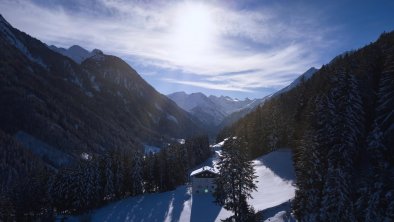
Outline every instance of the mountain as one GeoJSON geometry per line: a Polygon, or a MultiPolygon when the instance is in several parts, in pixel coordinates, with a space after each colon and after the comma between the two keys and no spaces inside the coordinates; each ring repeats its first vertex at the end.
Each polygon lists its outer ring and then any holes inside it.
{"type": "MultiPolygon", "coordinates": [[[[59,167],[58,163],[66,163],[80,158],[83,153],[87,153],[91,155],[108,152],[115,148],[135,149],[143,143],[151,143],[159,146],[170,141],[174,138],[184,138],[203,133],[198,121],[165,96],[159,93],[143,79],[139,74],[120,58],[105,54],[98,50],[94,50],[88,58],[78,63],[68,57],[54,51],[38,40],[12,27],[4,18],[0,17],[0,85],[0,128],[5,134],[14,138],[21,145],[43,159],[53,167],[59,167]]],[[[80,59],[86,55],[86,51],[76,45],[65,51],[75,55],[80,59]]]]}
{"type": "Polygon", "coordinates": [[[243,100],[235,99],[228,96],[217,96],[211,95],[208,97],[201,93],[194,93],[188,94],[184,92],[177,92],[167,95],[172,100],[179,106],[190,113],[204,124],[214,135],[220,130],[231,125],[261,105],[266,101],[287,92],[303,83],[309,79],[319,70],[314,67],[312,67],[302,74],[289,85],[273,94],[260,99],[251,99],[247,98],[243,100]]]}
{"type": "Polygon", "coordinates": [[[234,99],[228,96],[222,96],[218,97],[210,94],[209,99],[216,104],[221,107],[222,111],[229,115],[235,112],[258,105],[258,104],[260,100],[256,99],[250,100],[252,99],[247,98],[244,100],[234,99]]]}
{"type": "Polygon", "coordinates": [[[271,96],[274,97],[289,91],[290,90],[301,84],[309,79],[319,70],[314,67],[309,68],[307,71],[302,74],[289,85],[278,91],[271,96]]]}
{"type": "Polygon", "coordinates": [[[292,204],[295,217],[300,221],[335,221],[339,217],[343,221],[394,221],[394,200],[393,196],[394,172],[394,38],[394,32],[381,34],[377,41],[357,50],[345,53],[336,57],[317,71],[308,72],[276,96],[274,96],[250,113],[219,134],[218,138],[235,137],[246,140],[251,157],[256,157],[282,147],[291,147],[294,153],[294,165],[297,177],[297,189],[295,198],[292,204]]]}
{"type": "Polygon", "coordinates": [[[201,93],[193,93],[189,95],[184,92],[178,92],[168,95],[169,98],[175,102],[179,106],[190,113],[195,116],[201,121],[206,124],[210,124],[217,125],[223,120],[226,114],[219,105],[215,103],[208,97],[201,93]]]}
{"type": "Polygon", "coordinates": [[[187,94],[184,92],[176,92],[171,94],[167,95],[170,99],[174,101],[179,106],[191,114],[203,123],[207,129],[210,129],[211,134],[216,134],[217,130],[233,122],[230,121],[225,121],[227,117],[237,112],[240,115],[234,115],[232,119],[240,118],[255,107],[260,104],[263,100],[259,99],[254,99],[252,100],[247,98],[244,100],[233,99],[227,96],[222,96],[218,97],[212,95],[208,97],[202,93],[195,93],[187,94]]]}
{"type": "Polygon", "coordinates": [[[70,47],[67,49],[63,48],[59,48],[53,45],[52,44],[49,48],[54,51],[68,57],[78,64],[80,64],[85,60],[90,57],[91,57],[95,54],[95,50],[94,50],[91,52],[88,51],[80,46],[76,45],[74,45],[70,47]]]}

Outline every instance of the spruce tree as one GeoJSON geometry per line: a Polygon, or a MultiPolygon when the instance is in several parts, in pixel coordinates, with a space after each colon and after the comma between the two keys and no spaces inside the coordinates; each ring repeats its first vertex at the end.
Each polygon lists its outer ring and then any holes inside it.
{"type": "Polygon", "coordinates": [[[135,195],[141,194],[143,191],[143,164],[142,160],[143,156],[141,151],[139,150],[138,150],[134,152],[134,154],[132,162],[133,163],[132,168],[132,193],[133,197],[135,195]]]}
{"type": "Polygon", "coordinates": [[[234,217],[236,221],[244,221],[247,216],[245,211],[244,211],[247,198],[251,198],[251,192],[257,189],[255,182],[256,176],[252,161],[248,160],[246,151],[247,145],[246,143],[242,142],[240,138],[230,138],[225,143],[222,149],[222,153],[219,159],[218,163],[219,175],[216,179],[217,188],[214,193],[216,203],[223,206],[226,209],[234,212],[234,217]]]}
{"type": "MultiPolygon", "coordinates": [[[[394,141],[394,129],[393,125],[394,119],[394,62],[390,61],[393,59],[387,59],[386,63],[379,82],[379,87],[377,95],[377,106],[375,113],[374,123],[371,131],[368,137],[368,146],[367,150],[371,158],[372,169],[369,177],[373,182],[368,184],[366,188],[369,195],[367,206],[365,211],[365,220],[368,221],[390,221],[394,220],[394,213],[392,212],[394,204],[394,147],[393,149],[394,141]]],[[[364,194],[361,198],[363,199],[367,199],[364,194]]]]}

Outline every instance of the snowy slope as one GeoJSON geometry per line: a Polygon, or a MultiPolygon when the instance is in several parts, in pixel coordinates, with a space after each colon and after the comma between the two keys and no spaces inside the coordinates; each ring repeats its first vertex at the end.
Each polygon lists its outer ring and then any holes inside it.
{"type": "MultiPolygon", "coordinates": [[[[142,196],[132,197],[113,203],[93,212],[91,216],[92,221],[192,221],[219,221],[232,215],[232,213],[213,203],[213,197],[210,195],[192,195],[189,186],[180,186],[176,190],[168,192],[143,195],[142,196]]],[[[271,208],[270,212],[273,217],[278,213],[277,218],[283,218],[283,207],[279,207],[277,212],[272,212],[273,207],[286,203],[295,196],[295,188],[293,184],[295,177],[294,170],[292,166],[292,153],[287,148],[270,153],[259,158],[254,161],[256,170],[258,177],[258,191],[252,193],[253,198],[248,202],[258,211],[271,208]]],[[[217,160],[217,156],[207,160],[206,165],[211,165],[217,160]]],[[[71,217],[71,221],[78,219],[71,217]]]]}

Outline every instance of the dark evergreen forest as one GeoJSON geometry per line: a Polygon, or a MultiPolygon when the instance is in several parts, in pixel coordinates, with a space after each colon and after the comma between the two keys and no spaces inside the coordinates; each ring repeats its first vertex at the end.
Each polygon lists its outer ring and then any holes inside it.
{"type": "Polygon", "coordinates": [[[218,140],[231,136],[240,136],[248,142],[251,156],[256,157],[281,147],[293,147],[295,168],[297,176],[297,189],[293,207],[296,218],[302,221],[379,221],[394,221],[394,53],[394,32],[382,34],[378,40],[358,50],[345,53],[333,59],[329,64],[325,65],[309,79],[303,82],[297,87],[287,92],[271,98],[256,110],[220,133],[218,140]]]}
{"type": "Polygon", "coordinates": [[[188,181],[191,168],[204,161],[212,154],[207,136],[196,137],[186,140],[184,144],[174,143],[156,153],[149,153],[145,154],[143,149],[121,149],[116,147],[106,154],[91,156],[74,163],[58,169],[50,167],[25,148],[13,138],[0,131],[1,158],[0,163],[1,180],[0,185],[0,219],[6,221],[11,220],[26,220],[38,218],[51,220],[56,213],[68,214],[83,213],[113,201],[128,197],[147,193],[162,192],[172,190],[188,181]]]}

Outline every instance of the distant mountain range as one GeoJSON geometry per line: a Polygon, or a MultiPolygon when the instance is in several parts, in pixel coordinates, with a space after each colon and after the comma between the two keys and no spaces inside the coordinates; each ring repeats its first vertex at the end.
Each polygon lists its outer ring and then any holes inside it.
{"type": "Polygon", "coordinates": [[[201,93],[194,93],[188,94],[184,92],[177,92],[167,95],[170,99],[174,101],[177,105],[191,114],[203,123],[208,130],[215,135],[215,132],[223,127],[228,125],[247,114],[247,113],[260,104],[265,100],[263,99],[249,99],[247,98],[243,100],[236,99],[226,96],[221,96],[219,97],[211,95],[209,97],[201,93]],[[232,115],[238,112],[238,115],[232,116],[232,115]],[[230,121],[226,118],[230,118],[233,120],[230,121]]]}
{"type": "Polygon", "coordinates": [[[126,147],[131,149],[145,143],[160,145],[177,138],[184,138],[204,133],[201,123],[165,96],[159,93],[151,86],[132,68],[120,58],[105,54],[99,50],[88,51],[79,46],[73,46],[68,49],[64,49],[53,46],[48,46],[40,41],[12,27],[4,18],[0,16],[0,60],[1,64],[0,75],[0,130],[20,143],[24,147],[44,158],[49,163],[69,162],[85,153],[91,154],[104,152],[117,147],[126,147]]]}
{"type": "Polygon", "coordinates": [[[245,98],[244,100],[236,99],[226,96],[222,96],[218,97],[213,95],[207,96],[200,92],[188,94],[184,92],[177,92],[167,95],[167,97],[174,101],[177,105],[201,121],[211,134],[215,134],[223,128],[231,125],[255,109],[258,105],[262,105],[263,103],[284,93],[298,86],[306,81],[314,75],[319,70],[313,67],[312,67],[302,74],[289,85],[283,88],[275,93],[259,99],[253,99],[245,98]]]}

